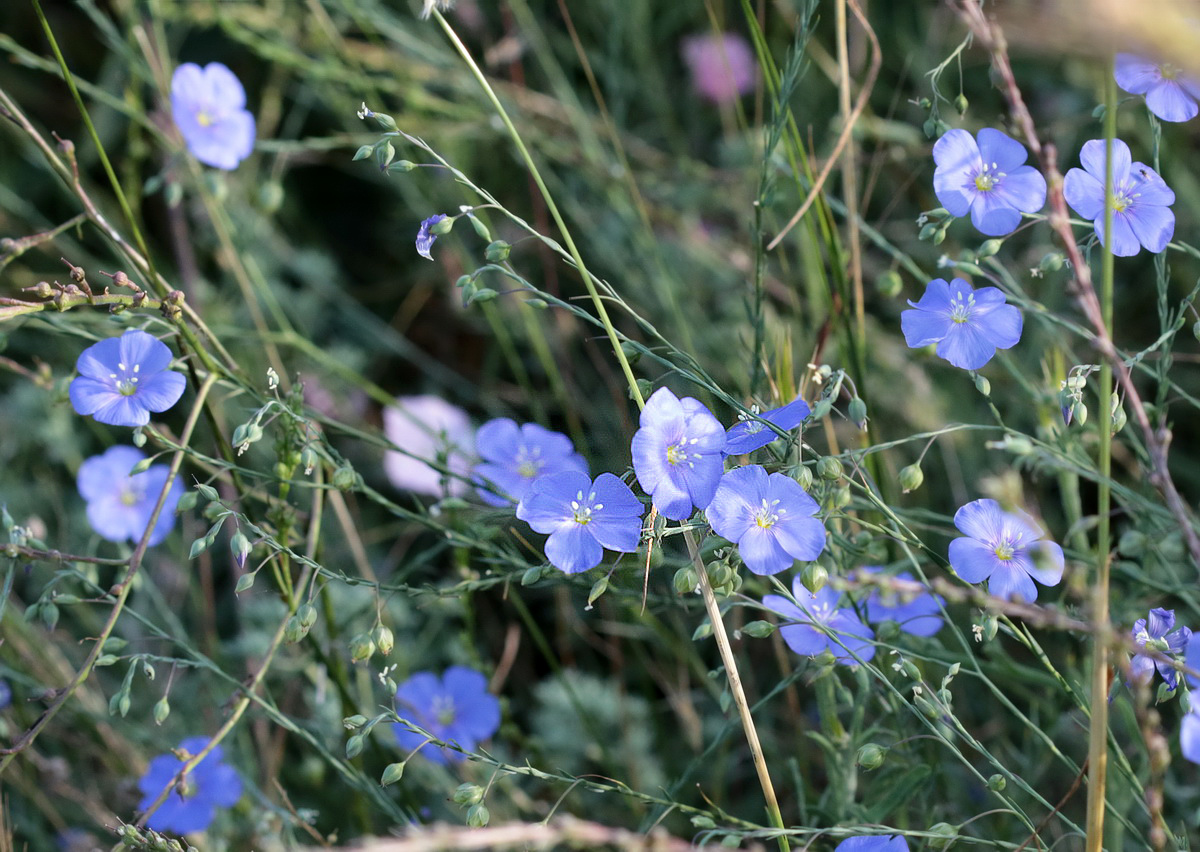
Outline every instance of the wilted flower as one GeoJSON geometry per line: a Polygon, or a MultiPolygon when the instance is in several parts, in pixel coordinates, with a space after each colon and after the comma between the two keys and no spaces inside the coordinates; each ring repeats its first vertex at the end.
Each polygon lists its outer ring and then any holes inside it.
{"type": "Polygon", "coordinates": [[[780,628],[780,633],[791,650],[803,656],[815,656],[827,650],[833,654],[839,663],[850,666],[857,665],[856,655],[860,660],[870,660],[875,652],[873,631],[860,620],[852,609],[837,608],[840,594],[828,585],[814,595],[805,588],[798,575],[793,581],[792,590],[795,603],[782,596],[769,594],[763,597],[763,605],[788,620],[780,628]]]}
{"type": "Polygon", "coordinates": [[[1171,122],[1183,122],[1194,118],[1200,111],[1197,102],[1200,97],[1200,81],[1184,73],[1182,69],[1170,63],[1155,63],[1132,54],[1120,53],[1115,56],[1114,76],[1117,83],[1122,89],[1132,94],[1143,94],[1149,110],[1160,119],[1171,122]]]}
{"type": "Polygon", "coordinates": [[[623,481],[612,473],[603,473],[592,482],[585,473],[569,470],[543,476],[534,480],[517,506],[516,517],[526,521],[537,532],[550,535],[545,547],[546,558],[558,569],[568,574],[580,573],[596,566],[601,561],[604,548],[622,552],[636,552],[641,534],[641,518],[646,509],[623,481]]]}
{"type": "Polygon", "coordinates": [[[186,386],[185,376],[169,369],[172,353],[166,345],[144,331],[129,329],[120,337],[103,340],[85,349],[77,359],[76,368],[79,374],[70,384],[69,395],[74,408],[80,415],[92,415],[98,422],[114,425],[138,427],[149,423],[149,412],[165,412],[178,401],[186,386]]]}
{"type": "Polygon", "coordinates": [[[483,424],[476,433],[477,455],[483,460],[474,469],[477,491],[483,501],[494,506],[507,506],[522,499],[533,481],[541,476],[566,470],[588,474],[588,464],[574,449],[570,439],[566,435],[549,430],[535,423],[527,423],[519,426],[509,418],[497,418],[483,424]]]}
{"type": "Polygon", "coordinates": [[[757,69],[753,52],[743,36],[731,33],[716,35],[710,33],[686,37],[682,43],[682,55],[691,75],[694,88],[704,97],[716,103],[731,103],[754,89],[757,69]]]}
{"type": "Polygon", "coordinates": [[[989,581],[989,594],[1002,599],[1020,599],[1026,602],[1036,601],[1038,592],[1034,580],[1046,586],[1054,586],[1060,582],[1064,568],[1063,550],[1057,543],[1041,540],[1044,533],[1033,518],[1019,510],[1004,512],[996,500],[980,499],[964,505],[954,515],[955,526],[966,535],[952,540],[949,546],[949,562],[960,578],[970,583],[989,581]]]}
{"type": "Polygon", "coordinates": [[[388,478],[395,487],[440,498],[450,495],[459,496],[467,491],[471,463],[470,454],[475,438],[467,412],[434,395],[397,397],[394,405],[383,409],[384,431],[389,441],[406,452],[386,451],[384,458],[384,468],[388,478]],[[450,473],[436,469],[426,462],[439,461],[450,473]]]}
{"type": "Polygon", "coordinates": [[[172,76],[171,96],[172,116],[192,154],[203,164],[231,171],[253,151],[256,128],[254,116],[245,109],[246,97],[242,84],[226,65],[214,61],[203,68],[193,63],[181,64],[172,76]]]}
{"type": "MultiPolygon", "coordinates": [[[[1174,233],[1175,217],[1169,206],[1175,202],[1175,194],[1155,171],[1144,163],[1132,162],[1130,148],[1122,141],[1115,138],[1112,151],[1113,231],[1112,254],[1123,257],[1136,255],[1143,246],[1153,254],[1165,250],[1174,233]]],[[[1105,140],[1092,140],[1085,143],[1079,156],[1084,169],[1071,168],[1064,177],[1063,192],[1066,201],[1082,218],[1094,220],[1094,230],[1103,245],[1107,245],[1104,232],[1105,208],[1105,140]]]]}
{"type": "Polygon", "coordinates": [[[974,290],[966,280],[955,278],[950,284],[941,278],[930,281],[919,303],[909,302],[913,309],[901,312],[901,326],[908,346],[916,348],[936,343],[938,356],[962,369],[979,370],[993,357],[997,349],[1007,349],[1019,342],[1023,327],[1023,316],[1015,306],[1007,305],[1003,292],[993,286],[974,290]]]}
{"type": "Polygon", "coordinates": [[[435,214],[421,222],[415,243],[418,254],[428,259],[433,260],[431,253],[432,244],[437,240],[437,235],[431,232],[431,228],[439,222],[447,218],[446,214],[435,214]]]}
{"type": "Polygon", "coordinates": [[[1034,168],[1025,164],[1028,154],[1022,145],[998,130],[984,127],[974,139],[967,131],[956,129],[947,132],[934,144],[933,153],[936,166],[934,177],[935,194],[944,208],[956,217],[970,215],[976,229],[987,236],[1002,236],[1014,231],[1021,221],[1021,213],[1037,213],[1045,204],[1047,188],[1045,178],[1034,168]]]}
{"type": "MultiPolygon", "coordinates": [[[[204,831],[213,821],[217,807],[229,807],[236,804],[242,793],[242,782],[235,770],[222,762],[223,750],[218,744],[189,773],[184,780],[182,793],[178,787],[172,789],[163,803],[147,820],[148,827],[156,831],[168,831],[180,834],[204,831]]],[[[172,754],[164,754],[154,758],[137,786],[144,796],[138,807],[142,810],[148,808],[174,779],[184,762],[172,754]]],[[[195,737],[184,740],[178,748],[193,756],[201,752],[209,743],[208,737],[195,737]]]]}
{"type": "MultiPolygon", "coordinates": [[[[415,673],[398,688],[396,695],[397,714],[445,742],[455,742],[464,750],[473,751],[478,743],[491,737],[500,725],[500,706],[498,700],[487,692],[487,680],[481,673],[462,666],[450,666],[441,678],[429,671],[415,673]]],[[[409,752],[425,741],[424,737],[397,723],[392,729],[401,748],[409,752]]],[[[459,752],[427,746],[419,752],[433,762],[442,764],[463,759],[459,752]]]]}
{"type": "MultiPolygon", "coordinates": [[[[82,462],[77,475],[77,488],[87,503],[87,516],[90,524],[97,534],[109,541],[120,542],[126,541],[139,542],[144,534],[157,501],[166,483],[169,470],[167,465],[153,465],[143,472],[131,475],[130,470],[146,457],[139,449],[127,446],[115,446],[82,462]]],[[[148,543],[152,546],[164,540],[175,524],[175,510],[184,489],[177,477],[173,482],[148,543]]]]}
{"type": "MultiPolygon", "coordinates": [[[[1140,619],[1135,622],[1132,632],[1132,637],[1137,645],[1169,655],[1179,654],[1188,647],[1192,631],[1185,626],[1172,631],[1175,621],[1175,611],[1160,608],[1150,610],[1148,619],[1140,619]]],[[[1177,672],[1173,667],[1143,654],[1134,654],[1130,665],[1133,678],[1149,682],[1156,668],[1170,689],[1175,690],[1178,684],[1177,672]]]]}
{"type": "Polygon", "coordinates": [[[702,403],[691,397],[680,399],[664,386],[647,400],[640,417],[640,427],[632,439],[633,466],[639,483],[645,492],[651,495],[653,504],[664,517],[674,520],[686,520],[695,508],[705,509],[712,500],[722,473],[725,432],[718,421],[702,403]]]}
{"type": "Polygon", "coordinates": [[[742,560],[752,572],[761,575],[775,574],[791,567],[795,560],[813,561],[821,554],[825,544],[825,527],[814,516],[819,507],[797,482],[781,473],[767,474],[763,466],[751,465],[731,470],[722,477],[711,502],[704,513],[716,533],[737,544],[742,560]]]}
{"type": "Polygon", "coordinates": [[[784,431],[788,431],[800,425],[811,413],[809,406],[801,397],[792,402],[780,407],[763,412],[757,418],[743,417],[726,432],[726,442],[723,454],[727,456],[746,454],[767,445],[780,437],[775,431],[761,421],[768,421],[784,431]]]}
{"type": "MultiPolygon", "coordinates": [[[[946,600],[925,590],[906,602],[906,596],[891,590],[876,588],[871,593],[866,602],[867,621],[874,624],[889,620],[897,622],[901,630],[912,635],[925,637],[935,635],[943,625],[942,610],[946,600]]],[[[908,582],[916,582],[911,572],[903,571],[894,575],[895,579],[908,582]]],[[[883,569],[876,566],[867,566],[861,569],[873,574],[882,573],[883,569]]]]}

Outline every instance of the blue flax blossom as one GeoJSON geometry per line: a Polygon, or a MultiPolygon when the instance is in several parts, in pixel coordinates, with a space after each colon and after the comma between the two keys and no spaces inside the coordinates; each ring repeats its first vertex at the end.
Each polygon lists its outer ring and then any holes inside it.
{"type": "Polygon", "coordinates": [[[807,590],[798,576],[793,580],[792,590],[795,603],[782,596],[769,594],[764,596],[762,605],[783,617],[787,621],[779,629],[785,642],[795,653],[805,656],[815,656],[827,650],[831,652],[839,663],[849,666],[857,665],[855,658],[870,660],[875,652],[873,631],[859,619],[852,609],[837,608],[839,593],[827,585],[814,595],[807,590]]]}
{"type": "Polygon", "coordinates": [[[936,166],[933,180],[935,193],[941,205],[955,217],[970,215],[975,228],[987,236],[1002,236],[1014,231],[1021,222],[1021,213],[1035,213],[1045,205],[1047,182],[1036,169],[1025,164],[1028,154],[1022,145],[998,130],[984,127],[974,139],[967,131],[956,129],[946,132],[932,147],[936,166]]]}
{"type": "MultiPolygon", "coordinates": [[[[473,751],[478,743],[491,737],[500,725],[500,705],[496,697],[488,693],[486,679],[480,672],[461,666],[450,666],[441,678],[429,671],[415,673],[399,686],[396,695],[397,714],[445,742],[455,742],[465,751],[473,751]]],[[[397,723],[392,729],[401,748],[411,752],[427,739],[397,723]]],[[[433,762],[444,765],[449,761],[459,761],[464,758],[457,752],[428,745],[419,752],[433,762]]]]}
{"type": "Polygon", "coordinates": [[[743,563],[755,574],[770,575],[791,568],[795,560],[811,561],[817,558],[825,547],[825,527],[814,516],[819,506],[796,481],[781,473],[767,474],[763,466],[751,465],[731,470],[722,477],[711,502],[704,512],[715,533],[737,544],[743,563]]]}
{"type": "MultiPolygon", "coordinates": [[[[178,787],[173,788],[163,803],[147,820],[148,827],[159,832],[169,831],[181,835],[205,830],[215,818],[217,807],[231,807],[241,798],[242,782],[235,770],[222,762],[223,754],[222,746],[217,745],[184,778],[182,795],[178,787]]],[[[143,796],[139,804],[139,810],[145,810],[156,800],[164,788],[173,782],[185,762],[172,754],[164,754],[152,759],[146,772],[137,784],[143,796]]],[[[184,740],[178,748],[192,756],[201,752],[209,743],[208,737],[195,737],[184,740]]]]}
{"type": "MultiPolygon", "coordinates": [[[[875,588],[866,601],[866,620],[874,625],[887,620],[896,621],[902,631],[915,636],[927,637],[936,634],[943,625],[942,610],[945,604],[944,597],[925,591],[911,597],[896,591],[875,588]]],[[[911,572],[903,571],[893,575],[895,579],[911,583],[916,582],[911,572]]],[[[882,573],[883,569],[876,566],[867,566],[860,570],[873,574],[882,573]]]]}
{"type": "MultiPolygon", "coordinates": [[[[166,483],[170,468],[166,464],[153,465],[143,472],[131,475],[130,471],[146,457],[140,450],[129,446],[113,446],[102,454],[90,457],[81,464],[77,476],[77,488],[87,503],[87,517],[92,528],[104,539],[115,542],[131,541],[137,544],[145,533],[153,510],[166,483]]],[[[174,526],[175,510],[184,489],[177,476],[173,481],[148,543],[153,546],[165,539],[174,526]]]]}
{"type": "MultiPolygon", "coordinates": [[[[1180,745],[1183,756],[1191,762],[1200,763],[1200,703],[1193,695],[1190,710],[1181,721],[1180,732],[1180,745]]],[[[1200,642],[1194,643],[1189,642],[1186,649],[1185,664],[1190,669],[1200,671],[1200,642]]],[[[1188,672],[1185,676],[1192,690],[1200,692],[1200,679],[1188,672]]]]}
{"type": "Polygon", "coordinates": [[[145,426],[149,421],[149,413],[166,411],[178,401],[186,386],[185,376],[169,369],[172,354],[169,348],[153,336],[143,331],[130,329],[121,336],[100,341],[84,350],[77,359],[76,369],[79,375],[70,383],[69,396],[75,411],[82,415],[92,415],[98,422],[122,426],[145,426]]]}
{"type": "Polygon", "coordinates": [[[965,536],[951,540],[949,547],[949,561],[958,576],[970,584],[989,580],[989,594],[1002,599],[1020,599],[1026,602],[1036,601],[1038,593],[1034,580],[1046,586],[1054,586],[1060,582],[1064,568],[1064,553],[1057,543],[1041,540],[1044,532],[1033,518],[1019,510],[1004,512],[996,500],[980,499],[964,505],[954,515],[954,524],[965,536]]]}
{"type": "Polygon", "coordinates": [[[244,88],[232,71],[222,63],[214,62],[202,67],[190,62],[180,65],[173,74],[171,89],[172,116],[192,154],[203,164],[226,170],[232,170],[253,151],[256,128],[254,116],[245,109],[246,97],[244,88]]]}
{"type": "Polygon", "coordinates": [[[418,254],[432,261],[431,249],[438,235],[431,232],[431,228],[439,222],[447,218],[446,214],[435,214],[421,222],[415,243],[418,254]]]}
{"type": "Polygon", "coordinates": [[[588,474],[587,462],[576,451],[567,435],[549,430],[535,423],[527,423],[519,426],[509,418],[497,418],[484,423],[476,433],[476,449],[481,462],[473,470],[479,497],[489,505],[501,507],[520,501],[538,477],[566,470],[588,474]]]}
{"type": "Polygon", "coordinates": [[[843,841],[835,848],[834,852],[908,852],[909,848],[906,838],[901,835],[880,835],[876,836],[865,836],[850,838],[843,841]]]}
{"type": "MultiPolygon", "coordinates": [[[[1192,631],[1185,626],[1172,631],[1175,624],[1175,614],[1173,610],[1156,608],[1150,610],[1148,619],[1140,619],[1135,622],[1132,632],[1132,637],[1137,645],[1169,655],[1179,654],[1188,647],[1192,631]]],[[[1134,653],[1130,665],[1133,678],[1149,682],[1156,669],[1171,690],[1176,689],[1178,684],[1177,672],[1173,667],[1143,654],[1134,653]]]]}
{"type": "Polygon", "coordinates": [[[907,345],[913,349],[937,343],[936,354],[958,368],[977,371],[993,357],[997,349],[1007,349],[1019,342],[1023,328],[1023,318],[1017,307],[1006,304],[1004,293],[995,287],[985,287],[975,290],[965,280],[958,278],[949,283],[940,278],[931,281],[919,302],[909,302],[913,309],[901,312],[901,326],[907,345]]]}
{"type": "MultiPolygon", "coordinates": [[[[1155,171],[1144,163],[1131,161],[1130,148],[1122,141],[1115,138],[1112,153],[1113,210],[1113,239],[1111,247],[1113,255],[1125,257],[1135,255],[1144,247],[1153,254],[1165,250],[1174,233],[1175,217],[1169,206],[1175,202],[1175,194],[1155,171]]],[[[1085,143],[1079,156],[1084,169],[1071,168],[1065,176],[1063,186],[1064,199],[1082,218],[1094,220],[1094,230],[1101,243],[1107,246],[1104,230],[1105,208],[1105,140],[1092,140],[1085,143]]]]}
{"type": "Polygon", "coordinates": [[[685,520],[692,515],[693,507],[705,509],[712,500],[723,471],[723,451],[726,440],[725,431],[704,404],[691,397],[677,398],[668,388],[660,388],[647,400],[631,445],[634,470],[641,488],[651,496],[654,507],[667,519],[685,520]]]}
{"type": "Polygon", "coordinates": [[[759,414],[757,419],[740,415],[740,422],[731,427],[726,434],[726,443],[723,452],[725,456],[746,454],[765,446],[777,439],[780,435],[761,421],[768,421],[785,432],[795,428],[809,416],[811,409],[803,399],[798,398],[789,404],[759,414]]]}
{"type": "Polygon", "coordinates": [[[1185,122],[1195,117],[1200,111],[1197,101],[1200,97],[1200,80],[1185,74],[1181,67],[1168,63],[1157,63],[1131,54],[1121,53],[1115,56],[1114,76],[1117,83],[1122,89],[1132,94],[1141,94],[1145,96],[1147,108],[1160,119],[1171,122],[1185,122]]]}
{"type": "Polygon", "coordinates": [[[564,471],[540,477],[533,482],[517,507],[515,516],[526,521],[537,532],[550,535],[544,549],[551,564],[569,575],[594,568],[602,559],[604,548],[622,552],[636,552],[640,538],[644,506],[621,479],[610,473],[602,473],[593,482],[586,474],[575,471],[564,471]]]}

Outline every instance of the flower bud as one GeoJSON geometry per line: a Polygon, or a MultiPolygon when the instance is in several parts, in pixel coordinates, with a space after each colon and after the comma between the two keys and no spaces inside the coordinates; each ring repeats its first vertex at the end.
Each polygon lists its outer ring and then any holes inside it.
{"type": "Polygon", "coordinates": [[[977,389],[983,396],[988,397],[990,396],[990,381],[985,377],[979,374],[976,374],[974,382],[977,389]]]}
{"type": "Polygon", "coordinates": [[[998,617],[994,615],[990,615],[985,618],[983,625],[983,639],[990,642],[994,639],[998,631],[998,617]]]}
{"type": "Polygon", "coordinates": [[[449,234],[453,228],[458,217],[447,216],[430,226],[430,233],[439,236],[449,234]]]}
{"type": "Polygon", "coordinates": [[[867,418],[867,408],[865,403],[857,396],[850,401],[847,411],[849,419],[861,430],[865,430],[867,418]]]}
{"type": "Polygon", "coordinates": [[[387,169],[388,172],[408,173],[415,169],[417,165],[410,161],[401,159],[390,164],[387,169]]]}
{"type": "Polygon", "coordinates": [[[1074,417],[1078,420],[1080,427],[1086,424],[1088,416],[1088,410],[1085,404],[1081,402],[1077,402],[1073,407],[1073,411],[1074,417]]]}
{"type": "Polygon", "coordinates": [[[153,709],[153,717],[156,724],[160,725],[168,718],[171,708],[168,700],[165,695],[156,703],[153,709]]]}
{"type": "Polygon", "coordinates": [[[899,473],[899,481],[902,487],[903,493],[909,493],[919,488],[923,482],[923,471],[918,463],[913,463],[901,469],[899,473]]]}
{"type": "Polygon", "coordinates": [[[903,284],[900,274],[896,270],[890,269],[880,275],[876,280],[876,288],[880,295],[890,298],[898,296],[902,290],[903,284]]]}
{"type": "Polygon", "coordinates": [[[116,654],[104,654],[97,658],[94,664],[94,667],[105,667],[113,665],[120,660],[116,654]]]}
{"type": "Polygon", "coordinates": [[[958,830],[947,823],[941,822],[930,827],[929,832],[936,836],[927,840],[929,846],[934,849],[944,850],[950,848],[954,841],[958,836],[958,830]]]}
{"type": "Polygon", "coordinates": [[[233,555],[238,568],[240,570],[244,569],[247,558],[252,549],[252,544],[239,527],[235,532],[230,541],[230,549],[233,555]]]}
{"type": "Polygon", "coordinates": [[[522,586],[527,586],[535,584],[542,577],[542,566],[539,565],[530,567],[524,572],[520,581],[522,586]]]}
{"type": "Polygon", "coordinates": [[[357,713],[356,715],[344,718],[342,724],[348,730],[354,730],[363,726],[368,721],[366,717],[357,713]]]}
{"type": "Polygon", "coordinates": [[[318,614],[314,606],[308,603],[300,605],[297,609],[296,616],[304,626],[306,628],[311,628],[317,620],[318,614]]]}
{"type": "Polygon", "coordinates": [[[954,99],[954,106],[961,116],[967,111],[969,103],[966,97],[961,93],[954,99]]]}
{"type": "Polygon", "coordinates": [[[740,632],[753,638],[766,638],[774,633],[776,629],[776,625],[764,620],[756,620],[748,623],[741,628],[740,632]]]}
{"type": "Polygon", "coordinates": [[[858,750],[856,757],[856,764],[860,767],[868,771],[876,769],[883,764],[887,750],[874,743],[867,743],[858,750]]]}
{"type": "Polygon", "coordinates": [[[295,644],[301,641],[306,636],[309,631],[297,616],[292,616],[287,619],[284,630],[283,641],[288,644],[295,644]]]}
{"type": "Polygon", "coordinates": [[[256,579],[257,571],[253,571],[242,575],[238,580],[235,586],[235,594],[239,594],[248,590],[254,585],[256,579]]]}
{"type": "Polygon", "coordinates": [[[467,825],[474,828],[481,828],[487,826],[490,819],[490,814],[486,805],[480,803],[470,807],[467,814],[467,825]]]}
{"type": "Polygon", "coordinates": [[[362,751],[364,747],[364,735],[354,735],[347,740],[345,751],[346,758],[351,760],[357,757],[362,751]]]}
{"type": "Polygon", "coordinates": [[[982,243],[977,254],[980,259],[995,256],[1003,245],[1003,240],[997,239],[991,239],[982,243]]]}
{"type": "Polygon", "coordinates": [[[469,807],[478,804],[482,801],[484,793],[483,789],[478,785],[470,783],[463,783],[458,786],[452,795],[452,801],[459,805],[469,807]]]}
{"type": "Polygon", "coordinates": [[[376,144],[374,151],[375,158],[380,171],[385,171],[395,155],[395,149],[391,142],[386,140],[376,144]]]}
{"type": "Polygon", "coordinates": [[[360,633],[353,638],[350,644],[350,651],[351,661],[355,663],[360,663],[370,659],[374,654],[376,650],[376,645],[372,638],[368,634],[360,633]]]}
{"type": "Polygon", "coordinates": [[[1057,252],[1050,252],[1043,257],[1039,263],[1039,269],[1044,272],[1050,272],[1057,271],[1062,268],[1064,259],[1062,254],[1057,252]]]}
{"type": "Polygon", "coordinates": [[[793,477],[797,482],[806,492],[811,489],[813,481],[813,475],[812,471],[808,466],[800,465],[793,470],[793,477]]]}
{"type": "Polygon", "coordinates": [[[486,225],[474,215],[468,217],[477,236],[481,239],[491,243],[491,235],[486,225]]]}
{"type": "Polygon", "coordinates": [[[921,109],[928,110],[932,108],[932,101],[927,97],[922,97],[919,101],[919,105],[921,109]]]}
{"type": "Polygon", "coordinates": [[[931,240],[940,229],[939,225],[932,223],[928,223],[921,228],[918,237],[921,241],[931,240]]]}
{"type": "Polygon", "coordinates": [[[356,152],[351,161],[358,161],[370,157],[374,149],[374,145],[362,145],[356,152]]]}
{"type": "Polygon", "coordinates": [[[818,562],[810,562],[802,568],[801,577],[801,581],[805,588],[814,595],[824,588],[828,581],[828,572],[824,565],[818,562]]]}
{"type": "Polygon", "coordinates": [[[334,486],[342,491],[348,491],[355,487],[358,478],[356,473],[353,468],[348,464],[344,464],[334,471],[332,481],[334,486]]]}
{"type": "Polygon", "coordinates": [[[381,786],[387,786],[396,782],[402,778],[406,763],[402,761],[390,764],[386,767],[381,777],[381,786]]]}
{"type": "Polygon", "coordinates": [[[944,225],[934,233],[931,238],[931,241],[934,246],[940,245],[945,240],[946,234],[946,229],[944,225]]]}
{"type": "Polygon", "coordinates": [[[843,470],[841,461],[835,457],[826,456],[819,461],[817,466],[819,475],[826,480],[833,481],[838,479],[842,476],[843,470]]]}
{"type": "Polygon", "coordinates": [[[500,263],[508,260],[511,250],[511,245],[505,241],[501,240],[497,240],[490,243],[485,250],[485,259],[492,263],[500,263]]]}
{"type": "Polygon", "coordinates": [[[389,656],[394,646],[394,635],[391,629],[383,625],[379,625],[374,629],[373,639],[381,654],[389,656]]]}

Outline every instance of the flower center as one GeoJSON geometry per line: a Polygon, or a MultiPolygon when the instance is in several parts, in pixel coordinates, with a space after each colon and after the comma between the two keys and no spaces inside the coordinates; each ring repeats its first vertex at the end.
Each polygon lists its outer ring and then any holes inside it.
{"type": "MultiPolygon", "coordinates": [[[[1143,644],[1145,648],[1163,653],[1168,653],[1170,649],[1169,645],[1165,638],[1151,638],[1147,636],[1144,641],[1138,643],[1143,644]]],[[[1139,635],[1139,637],[1145,633],[1139,635]]]]}
{"type": "Polygon", "coordinates": [[[1020,539],[1002,538],[994,547],[994,553],[999,560],[1008,561],[1012,560],[1017,552],[1020,548],[1020,539]]]}
{"type": "Polygon", "coordinates": [[[985,163],[974,179],[975,186],[979,191],[988,192],[996,188],[1006,176],[1006,174],[998,170],[998,165],[994,162],[989,165],[985,163]]]}
{"type": "Polygon", "coordinates": [[[1130,187],[1123,186],[1116,189],[1113,196],[1113,209],[1114,213],[1123,213],[1135,204],[1135,200],[1140,194],[1130,192],[1130,187]]]}
{"type": "Polygon", "coordinates": [[[755,522],[760,528],[769,529],[775,525],[786,512],[786,509],[777,509],[780,500],[769,501],[763,497],[761,505],[757,510],[754,517],[755,522]]]}
{"type": "Polygon", "coordinates": [[[699,442],[696,438],[689,439],[685,436],[678,441],[680,442],[668,446],[666,451],[667,461],[671,466],[677,466],[685,464],[690,468],[695,468],[695,459],[701,455],[697,452],[688,453],[687,446],[699,442]]]}
{"type": "Polygon", "coordinates": [[[951,300],[951,320],[956,323],[961,324],[965,323],[970,319],[971,313],[975,306],[974,293],[967,294],[965,301],[963,291],[958,291],[951,300]]]}
{"type": "Polygon", "coordinates": [[[1182,70],[1183,69],[1170,63],[1163,63],[1159,68],[1162,80],[1174,80],[1180,76],[1182,70]]]}
{"type": "Polygon", "coordinates": [[[142,495],[138,492],[131,488],[126,488],[121,491],[119,500],[124,506],[134,506],[142,499],[142,495]]]}
{"type": "Polygon", "coordinates": [[[545,465],[545,461],[540,457],[541,453],[540,448],[535,447],[532,450],[526,447],[521,447],[518,454],[516,469],[518,474],[526,479],[533,479],[539,475],[545,465]]]}
{"type": "Polygon", "coordinates": [[[196,119],[198,124],[202,127],[209,127],[214,123],[214,119],[207,111],[202,109],[196,113],[196,119]]]}
{"type": "Polygon", "coordinates": [[[118,373],[110,373],[110,377],[115,383],[116,388],[118,392],[125,396],[131,396],[137,393],[137,388],[138,378],[137,374],[140,370],[140,364],[134,364],[131,371],[123,362],[118,363],[118,373]]]}
{"type": "Polygon", "coordinates": [[[443,695],[435,698],[432,707],[432,713],[438,725],[442,727],[446,727],[454,723],[456,716],[456,712],[452,698],[443,695]]]}
{"type": "Polygon", "coordinates": [[[571,507],[573,514],[573,519],[577,524],[586,525],[591,522],[593,512],[599,512],[604,508],[604,504],[600,503],[593,503],[595,496],[594,492],[589,493],[585,499],[582,491],[578,491],[575,499],[571,501],[571,507]]]}

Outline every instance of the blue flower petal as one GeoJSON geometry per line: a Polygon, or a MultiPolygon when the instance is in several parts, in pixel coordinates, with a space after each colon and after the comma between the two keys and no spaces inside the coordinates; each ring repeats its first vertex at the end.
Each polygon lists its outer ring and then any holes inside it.
{"type": "Polygon", "coordinates": [[[794,560],[782,547],[777,540],[773,529],[768,530],[753,523],[738,541],[738,551],[748,569],[757,575],[773,575],[791,567],[794,560]]]}
{"type": "Polygon", "coordinates": [[[995,354],[996,348],[973,322],[955,323],[946,336],[938,345],[936,351],[938,356],[948,361],[951,365],[968,370],[977,370],[986,365],[995,354]]]}
{"type": "Polygon", "coordinates": [[[1200,763],[1200,712],[1194,710],[1184,715],[1180,725],[1180,747],[1182,755],[1188,760],[1194,763],[1200,763]]]}
{"type": "Polygon", "coordinates": [[[1158,66],[1147,60],[1132,54],[1124,53],[1119,53],[1115,55],[1114,72],[1114,77],[1117,83],[1123,90],[1132,94],[1143,94],[1160,81],[1161,77],[1161,72],[1158,66]]]}
{"type": "Polygon", "coordinates": [[[1145,97],[1147,108],[1158,117],[1168,122],[1185,122],[1195,117],[1200,111],[1196,100],[1181,87],[1178,81],[1165,79],[1146,93],[1145,97]]]}
{"type": "Polygon", "coordinates": [[[981,542],[971,538],[961,537],[951,541],[949,545],[949,559],[951,566],[961,579],[969,583],[979,583],[989,578],[997,568],[998,561],[993,549],[981,542]]]}
{"type": "Polygon", "coordinates": [[[599,564],[603,556],[603,549],[586,527],[580,524],[574,523],[560,528],[550,535],[545,546],[545,553],[550,563],[556,568],[568,574],[580,573],[589,570],[599,564]]]}
{"type": "Polygon", "coordinates": [[[1063,193],[1068,205],[1083,219],[1094,220],[1101,216],[1104,209],[1105,197],[1103,182],[1082,169],[1070,168],[1064,178],[1063,193]]]}
{"type": "MultiPolygon", "coordinates": [[[[1175,217],[1173,212],[1165,206],[1155,206],[1139,204],[1126,212],[1128,223],[1136,241],[1152,253],[1157,254],[1164,250],[1173,237],[1175,226],[1175,217]]],[[[1114,233],[1118,232],[1114,224],[1114,233]]]]}
{"type": "Polygon", "coordinates": [[[989,579],[988,590],[991,595],[1006,600],[1022,600],[1027,603],[1033,603],[1037,598],[1037,588],[1030,576],[1018,566],[999,560],[997,565],[989,579]]]}

